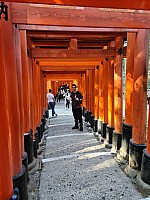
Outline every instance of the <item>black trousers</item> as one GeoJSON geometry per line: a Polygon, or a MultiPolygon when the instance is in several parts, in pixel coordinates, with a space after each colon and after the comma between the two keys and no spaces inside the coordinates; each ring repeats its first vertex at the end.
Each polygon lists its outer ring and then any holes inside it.
{"type": "Polygon", "coordinates": [[[80,126],[81,128],[83,124],[82,123],[82,109],[80,108],[75,108],[77,109],[72,109],[74,120],[75,118],[75,125],[77,128],[78,124],[78,120],[80,124],[80,126]]]}
{"type": "Polygon", "coordinates": [[[66,101],[66,109],[68,107],[69,110],[69,106],[70,102],[66,101]]]}

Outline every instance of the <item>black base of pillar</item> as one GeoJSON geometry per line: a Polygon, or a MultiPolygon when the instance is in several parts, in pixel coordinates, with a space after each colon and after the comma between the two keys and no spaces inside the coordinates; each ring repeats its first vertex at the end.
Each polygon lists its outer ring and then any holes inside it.
{"type": "Polygon", "coordinates": [[[143,149],[147,148],[146,147],[146,145],[144,144],[136,144],[131,140],[133,139],[130,139],[129,148],[129,166],[134,169],[139,170],[141,169],[141,165],[142,159],[143,149]]]}
{"type": "Polygon", "coordinates": [[[86,118],[86,122],[88,122],[89,116],[89,110],[86,111],[86,117],[85,115],[86,118]]]}
{"type": "Polygon", "coordinates": [[[98,131],[98,120],[95,120],[94,118],[94,126],[93,131],[96,132],[98,131]]]}
{"type": "Polygon", "coordinates": [[[87,122],[87,112],[85,112],[85,122],[87,122]]]}
{"type": "Polygon", "coordinates": [[[150,185],[150,155],[148,154],[147,153],[145,148],[143,151],[142,163],[141,168],[141,178],[146,184],[150,185]]]}
{"type": "Polygon", "coordinates": [[[92,112],[90,111],[88,111],[88,115],[87,122],[89,122],[91,125],[91,118],[92,112]]]}
{"type": "Polygon", "coordinates": [[[91,119],[90,120],[91,124],[91,128],[94,128],[94,121],[95,117],[92,115],[91,114],[91,119]]]}
{"type": "Polygon", "coordinates": [[[130,140],[132,137],[132,125],[130,125],[123,123],[123,127],[122,140],[122,149],[123,147],[124,151],[128,152],[126,153],[129,154],[129,144],[130,140]]]}
{"type": "Polygon", "coordinates": [[[129,144],[130,140],[132,137],[132,125],[125,124],[123,121],[122,133],[123,131],[122,136],[122,146],[120,150],[120,154],[123,158],[128,160],[129,158],[129,144]]]}
{"type": "Polygon", "coordinates": [[[86,109],[83,105],[82,113],[83,117],[85,117],[85,113],[86,109]]]}
{"type": "Polygon", "coordinates": [[[24,165],[22,165],[22,169],[20,173],[19,173],[15,176],[13,178],[13,188],[16,188],[16,186],[19,190],[19,195],[21,200],[28,200],[28,197],[27,184],[26,169],[24,165]]]}
{"type": "Polygon", "coordinates": [[[42,118],[41,120],[42,126],[42,130],[44,133],[45,129],[45,124],[46,126],[45,118],[42,118]]]}
{"type": "Polygon", "coordinates": [[[37,132],[38,130],[38,137],[39,143],[40,143],[43,136],[43,126],[41,122],[38,127],[36,127],[37,132]]]}
{"type": "Polygon", "coordinates": [[[115,127],[111,127],[107,125],[106,128],[106,141],[110,144],[112,144],[112,139],[114,128],[115,127]]]}
{"type": "Polygon", "coordinates": [[[33,160],[34,156],[33,158],[33,142],[31,132],[27,132],[29,133],[24,134],[24,147],[26,154],[27,152],[28,158],[28,164],[30,164],[33,160]]]}
{"type": "Polygon", "coordinates": [[[40,123],[40,126],[41,138],[43,137],[43,125],[44,124],[40,123]]]}
{"type": "Polygon", "coordinates": [[[37,150],[39,147],[39,138],[38,131],[36,129],[34,136],[35,139],[37,144],[37,150]]]}
{"type": "Polygon", "coordinates": [[[49,116],[49,111],[47,109],[45,112],[45,118],[47,118],[48,120],[49,116]]]}
{"type": "Polygon", "coordinates": [[[101,136],[102,138],[106,138],[106,129],[107,123],[101,123],[101,136]]]}
{"type": "Polygon", "coordinates": [[[112,144],[112,151],[111,149],[112,153],[114,152],[115,153],[119,150],[120,150],[121,147],[122,135],[121,133],[117,133],[113,131],[112,144]]]}
{"type": "Polygon", "coordinates": [[[33,140],[34,153],[34,157],[37,158],[37,144],[36,140],[33,140]]]}
{"type": "Polygon", "coordinates": [[[98,134],[101,134],[101,124],[102,122],[99,118],[98,121],[98,127],[97,125],[98,129],[98,134]]]}
{"type": "Polygon", "coordinates": [[[22,157],[22,165],[24,165],[26,169],[27,184],[29,182],[30,178],[29,179],[28,168],[28,156],[26,152],[24,152],[24,155],[22,157]]]}

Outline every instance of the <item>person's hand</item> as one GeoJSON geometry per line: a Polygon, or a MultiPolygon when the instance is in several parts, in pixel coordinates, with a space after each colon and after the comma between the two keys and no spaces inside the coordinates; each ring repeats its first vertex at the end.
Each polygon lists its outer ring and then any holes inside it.
{"type": "Polygon", "coordinates": [[[78,101],[79,101],[79,99],[75,97],[75,100],[78,101]]]}

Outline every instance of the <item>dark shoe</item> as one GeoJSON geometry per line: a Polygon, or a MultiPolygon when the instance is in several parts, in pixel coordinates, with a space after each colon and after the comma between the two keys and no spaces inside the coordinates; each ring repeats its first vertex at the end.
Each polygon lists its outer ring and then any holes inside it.
{"type": "Polygon", "coordinates": [[[83,131],[83,127],[79,127],[81,128],[78,130],[83,131]]]}
{"type": "Polygon", "coordinates": [[[78,126],[74,126],[74,127],[71,128],[73,129],[78,129],[79,127],[78,126]]]}
{"type": "Polygon", "coordinates": [[[57,116],[57,114],[54,115],[57,116]]]}

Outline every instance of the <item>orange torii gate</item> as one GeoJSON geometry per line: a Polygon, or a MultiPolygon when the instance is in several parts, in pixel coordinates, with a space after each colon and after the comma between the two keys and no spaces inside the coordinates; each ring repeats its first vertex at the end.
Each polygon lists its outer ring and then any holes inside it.
{"type": "MultiPolygon", "coordinates": [[[[1,186],[0,199],[7,199],[11,198],[13,191],[13,185],[19,187],[22,199],[27,199],[26,179],[23,180],[25,190],[15,184],[16,177],[24,175],[25,169],[22,165],[22,158],[24,155],[24,142],[23,135],[29,133],[31,128],[34,134],[43,116],[43,110],[46,106],[46,99],[45,101],[47,79],[45,76],[45,70],[52,71],[56,70],[60,71],[60,67],[54,66],[54,68],[45,65],[40,59],[48,59],[52,54],[51,59],[56,58],[62,59],[76,57],[80,58],[84,57],[84,66],[80,67],[83,74],[83,79],[78,79],[80,89],[86,88],[85,94],[86,100],[86,107],[104,123],[108,123],[108,125],[115,128],[113,135],[113,150],[119,150],[121,146],[120,141],[122,130],[122,83],[121,76],[123,39],[121,33],[115,35],[115,49],[99,50],[77,50],[77,39],[71,40],[74,44],[71,49],[50,51],[34,49],[31,41],[27,35],[26,29],[30,29],[29,25],[36,30],[40,27],[42,29],[42,25],[58,26],[63,25],[60,29],[65,30],[66,27],[71,30],[75,25],[79,32],[83,27],[78,28],[81,24],[82,18],[79,16],[78,20],[65,17],[66,9],[56,8],[45,8],[45,14],[49,12],[58,14],[61,11],[62,18],[57,23],[55,18],[47,17],[47,20],[43,20],[40,6],[37,8],[34,4],[32,8],[27,4],[13,4],[8,3],[9,21],[7,22],[1,19],[0,24],[0,43],[2,48],[0,52],[1,74],[1,92],[2,100],[1,104],[2,110],[0,116],[4,130],[1,129],[1,133],[5,131],[3,143],[1,146],[1,163],[4,165],[0,169],[0,177],[1,183],[7,181],[7,188],[3,185],[1,186]],[[113,85],[114,80],[114,98],[109,87],[113,85]],[[89,64],[88,55],[91,60],[97,59],[95,63],[89,64]],[[39,10],[39,16],[34,16],[35,10],[39,10]],[[98,102],[95,109],[94,104],[96,101],[98,95],[98,102]],[[95,82],[98,88],[94,89],[95,82]],[[20,10],[24,10],[20,16],[20,10]],[[113,70],[115,71],[113,79],[113,70]],[[95,68],[99,65],[99,69],[95,68]],[[107,78],[103,78],[104,74],[107,78]],[[6,171],[2,171],[5,167],[6,171]],[[108,115],[111,111],[111,116],[108,115]],[[14,179],[12,182],[12,175],[14,179]]],[[[122,147],[123,156],[129,154],[129,167],[140,170],[142,161],[141,179],[149,185],[150,175],[147,170],[148,162],[150,157],[149,142],[149,131],[146,142],[146,115],[146,101],[147,79],[147,52],[148,37],[149,19],[149,12],[145,13],[132,13],[111,12],[116,20],[110,20],[110,13],[104,12],[97,12],[96,7],[91,14],[90,8],[78,11],[75,9],[71,9],[70,14],[74,13],[77,16],[81,14],[85,15],[85,26],[87,31],[103,31],[98,29],[102,27],[109,27],[113,28],[117,27],[124,28],[128,28],[128,30],[123,29],[119,31],[128,32],[127,69],[126,108],[125,125],[133,127],[132,136],[132,140],[127,142],[130,143],[129,152],[127,147],[122,147]],[[106,18],[105,22],[98,19],[102,16],[106,18]],[[142,160],[143,149],[146,147],[144,154],[143,163],[142,160]],[[129,50],[135,48],[135,53],[129,50]],[[134,23],[132,23],[132,19],[135,19],[134,23]],[[121,22],[116,19],[122,19],[121,22]],[[95,18],[95,23],[92,22],[95,18]],[[89,30],[89,27],[94,28],[89,30]]],[[[122,4],[113,4],[109,1],[104,2],[110,5],[123,8],[125,6],[132,8],[149,8],[150,4],[143,0],[146,4],[142,7],[139,1],[130,5],[128,1],[122,4]]],[[[76,66],[71,66],[72,71],[79,71],[76,66]]],[[[43,28],[51,30],[53,27],[44,27],[43,28]]],[[[77,5],[81,5],[80,2],[75,1],[77,5]]],[[[49,3],[52,1],[48,0],[43,2],[49,3]]],[[[113,30],[107,28],[107,32],[113,30]]],[[[22,1],[17,2],[32,2],[30,1],[22,1]]],[[[55,31],[58,27],[54,27],[55,31]]]]}

